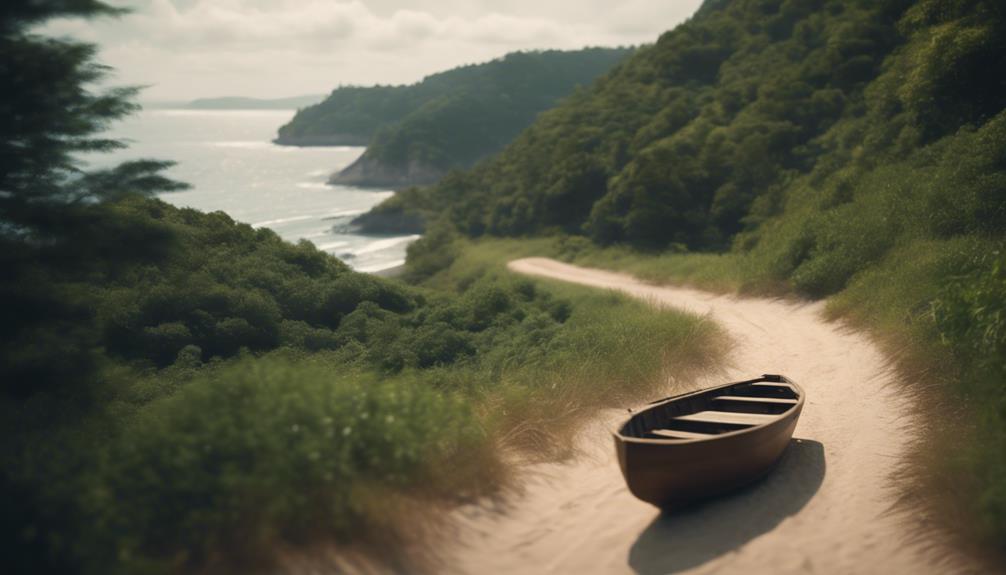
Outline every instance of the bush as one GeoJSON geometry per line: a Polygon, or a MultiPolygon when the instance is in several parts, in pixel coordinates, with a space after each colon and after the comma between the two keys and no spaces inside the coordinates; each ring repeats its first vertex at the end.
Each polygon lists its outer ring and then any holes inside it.
{"type": "Polygon", "coordinates": [[[237,549],[254,553],[282,540],[300,541],[327,536],[348,540],[374,519],[362,494],[389,488],[433,492],[447,488],[438,469],[449,461],[459,476],[485,474],[477,466],[487,440],[464,401],[407,380],[378,382],[373,376],[336,374],[324,363],[248,359],[194,379],[175,395],[141,409],[114,442],[104,448],[87,497],[88,515],[98,519],[81,533],[88,563],[102,572],[130,573],[148,569],[155,558],[178,568],[204,564],[214,553],[237,549]]]}

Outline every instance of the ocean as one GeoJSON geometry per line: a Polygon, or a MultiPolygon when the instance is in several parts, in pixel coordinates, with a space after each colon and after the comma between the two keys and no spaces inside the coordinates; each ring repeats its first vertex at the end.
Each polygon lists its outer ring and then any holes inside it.
{"type": "Polygon", "coordinates": [[[320,249],[341,259],[358,271],[377,272],[404,264],[406,246],[419,236],[377,237],[346,233],[348,221],[392,195],[392,191],[326,185],[328,175],[348,165],[363,153],[364,147],[327,147],[299,148],[278,146],[271,143],[277,129],[294,115],[294,111],[238,111],[149,109],[113,125],[110,134],[129,143],[128,149],[89,158],[90,165],[96,167],[114,164],[127,159],[147,158],[176,161],[177,165],[166,172],[167,176],[191,184],[192,190],[162,194],[160,199],[180,207],[189,207],[204,211],[223,211],[238,221],[272,229],[285,240],[293,242],[306,238],[320,249]]]}

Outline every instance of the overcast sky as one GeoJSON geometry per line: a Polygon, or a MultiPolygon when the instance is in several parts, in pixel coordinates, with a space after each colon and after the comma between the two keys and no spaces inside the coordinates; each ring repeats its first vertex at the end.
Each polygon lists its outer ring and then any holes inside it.
{"type": "Polygon", "coordinates": [[[135,12],[119,19],[56,22],[46,27],[48,33],[67,34],[101,45],[101,61],[117,69],[116,83],[149,85],[142,100],[186,100],[199,97],[234,95],[261,97],[277,97],[326,92],[341,84],[365,85],[411,83],[426,75],[463,64],[486,61],[511,51],[541,48],[573,49],[588,46],[632,45],[649,42],[692,15],[702,0],[410,0],[139,0],[121,1],[112,4],[132,7],[135,12]]]}

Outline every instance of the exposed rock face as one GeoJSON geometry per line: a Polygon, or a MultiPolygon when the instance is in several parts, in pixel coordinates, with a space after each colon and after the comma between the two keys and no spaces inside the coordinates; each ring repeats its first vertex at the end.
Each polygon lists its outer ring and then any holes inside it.
{"type": "Polygon", "coordinates": [[[370,138],[364,135],[352,134],[303,135],[290,136],[282,134],[272,141],[278,145],[303,147],[322,146],[366,146],[370,138]]]}
{"type": "Polygon", "coordinates": [[[412,160],[404,167],[387,165],[371,159],[366,153],[350,165],[329,179],[330,184],[388,188],[396,189],[413,186],[429,185],[438,182],[445,172],[441,169],[412,160]]]}

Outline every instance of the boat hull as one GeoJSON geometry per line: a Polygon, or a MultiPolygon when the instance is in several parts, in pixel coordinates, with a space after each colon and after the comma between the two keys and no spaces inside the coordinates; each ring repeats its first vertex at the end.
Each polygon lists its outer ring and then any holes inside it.
{"type": "Polygon", "coordinates": [[[614,437],[619,463],[629,489],[636,497],[663,509],[678,508],[700,500],[724,494],[755,481],[766,475],[779,460],[790,442],[803,406],[801,402],[776,420],[754,428],[698,441],[683,441],[677,442],[627,437],[615,432],[614,437]]]}

